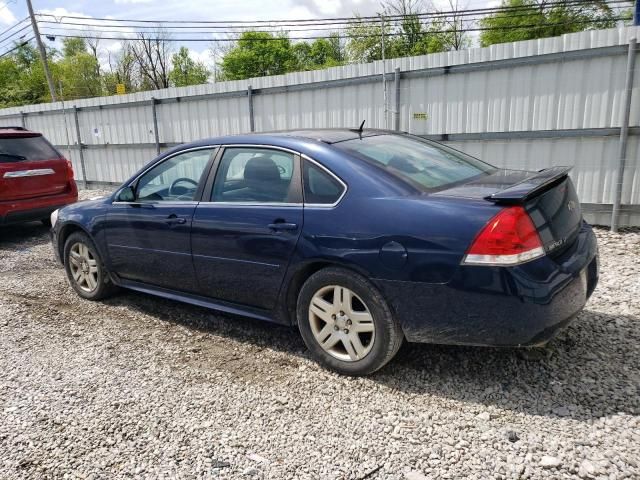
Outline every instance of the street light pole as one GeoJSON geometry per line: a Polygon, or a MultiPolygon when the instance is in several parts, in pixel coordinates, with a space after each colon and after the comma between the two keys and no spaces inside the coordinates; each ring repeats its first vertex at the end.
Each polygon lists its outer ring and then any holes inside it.
{"type": "Polygon", "coordinates": [[[47,60],[45,48],[42,41],[32,5],[31,0],[26,0],[27,5],[35,38],[37,43],[40,56],[43,66],[51,97],[52,102],[58,101],[57,100],[54,83],[52,77],[47,60]]]}

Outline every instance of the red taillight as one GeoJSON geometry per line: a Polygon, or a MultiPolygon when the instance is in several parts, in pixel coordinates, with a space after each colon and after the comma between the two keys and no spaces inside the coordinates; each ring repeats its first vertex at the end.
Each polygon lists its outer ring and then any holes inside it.
{"type": "Polygon", "coordinates": [[[67,168],[69,176],[69,179],[73,179],[74,177],[74,172],[72,163],[70,160],[66,160],[67,168]]]}
{"type": "Polygon", "coordinates": [[[477,236],[465,256],[463,263],[477,265],[513,265],[525,262],[539,257],[545,254],[539,235],[531,219],[523,207],[519,206],[512,206],[502,210],[487,223],[477,236]]]}

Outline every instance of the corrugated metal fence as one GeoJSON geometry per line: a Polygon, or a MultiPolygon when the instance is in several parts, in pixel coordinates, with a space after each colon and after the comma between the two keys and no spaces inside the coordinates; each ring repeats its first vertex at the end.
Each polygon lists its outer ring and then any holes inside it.
{"type": "MultiPolygon", "coordinates": [[[[22,124],[45,135],[72,159],[78,177],[88,182],[121,182],[164,149],[179,143],[212,136],[248,132],[298,128],[353,127],[365,120],[368,127],[395,128],[439,140],[499,166],[537,170],[554,165],[574,165],[573,176],[590,221],[608,225],[616,189],[620,138],[626,102],[625,83],[630,38],[638,37],[640,27],[583,32],[554,38],[497,45],[491,47],[389,60],[385,64],[388,104],[383,101],[382,62],[283,75],[124,95],[27,106],[0,110],[0,125],[22,124]]],[[[622,185],[621,225],[640,225],[640,74],[636,73],[632,91],[629,139],[622,185]]]]}

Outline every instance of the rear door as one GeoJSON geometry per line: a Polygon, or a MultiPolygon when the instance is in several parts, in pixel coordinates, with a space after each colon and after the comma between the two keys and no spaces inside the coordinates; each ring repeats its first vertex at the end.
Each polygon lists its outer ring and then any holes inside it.
{"type": "Polygon", "coordinates": [[[303,213],[300,173],[298,154],[273,147],[226,147],[219,161],[212,187],[205,190],[202,202],[196,207],[192,229],[192,245],[194,266],[202,294],[220,300],[265,309],[273,309],[281,286],[302,229],[303,213]]]}
{"type": "Polygon", "coordinates": [[[30,132],[18,133],[0,135],[0,200],[15,200],[60,194],[68,191],[71,178],[71,171],[65,158],[41,135],[30,132]]]}
{"type": "Polygon", "coordinates": [[[133,183],[135,195],[133,201],[115,201],[107,215],[106,234],[111,270],[125,279],[186,292],[196,292],[197,286],[191,255],[190,237],[192,218],[200,195],[202,178],[206,175],[216,147],[205,147],[177,153],[155,165],[145,172],[133,183]]]}

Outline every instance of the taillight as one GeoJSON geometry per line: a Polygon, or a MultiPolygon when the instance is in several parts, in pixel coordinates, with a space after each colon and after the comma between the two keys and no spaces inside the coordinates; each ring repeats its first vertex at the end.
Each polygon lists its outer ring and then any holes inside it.
{"type": "Polygon", "coordinates": [[[70,180],[74,178],[74,172],[72,163],[70,160],[66,160],[67,168],[70,180]]]}
{"type": "Polygon", "coordinates": [[[523,207],[519,206],[511,206],[503,209],[488,222],[478,234],[464,257],[463,264],[472,265],[501,265],[505,266],[518,264],[538,258],[545,254],[539,235],[531,219],[523,207]]]}

